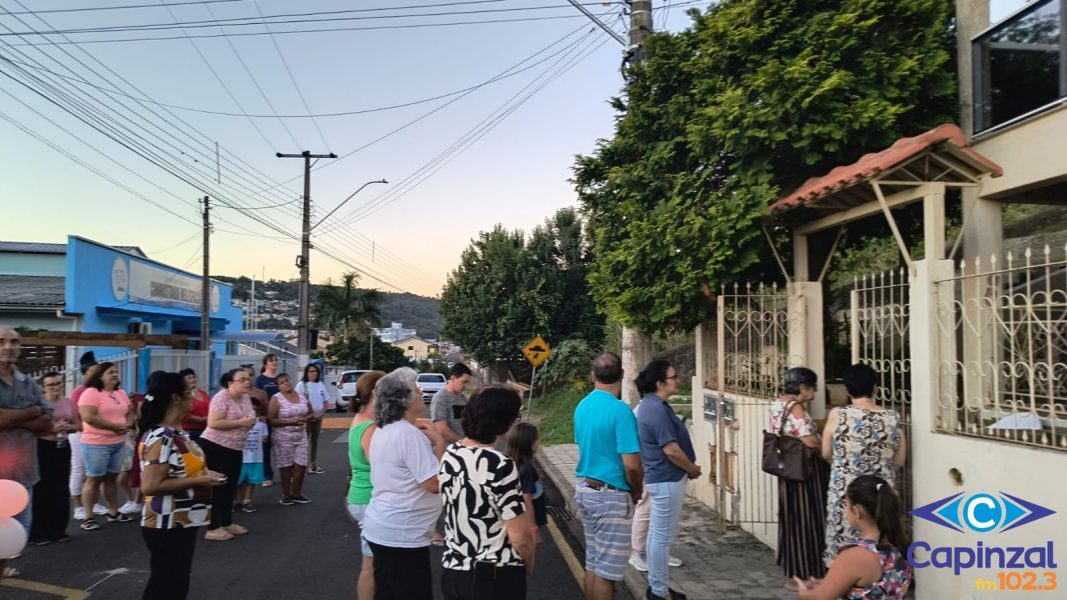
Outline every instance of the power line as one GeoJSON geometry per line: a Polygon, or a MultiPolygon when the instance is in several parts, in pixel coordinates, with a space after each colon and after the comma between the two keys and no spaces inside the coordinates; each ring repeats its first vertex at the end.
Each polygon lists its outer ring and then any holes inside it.
{"type": "MultiPolygon", "coordinates": [[[[159,4],[142,4],[138,5],[128,5],[72,8],[54,9],[44,9],[33,11],[28,10],[18,11],[12,11],[8,14],[16,15],[25,14],[73,13],[97,11],[123,10],[127,9],[158,8],[159,4]]],[[[195,1],[173,2],[168,2],[172,6],[231,3],[234,2],[243,2],[248,0],[193,0],[195,1]]]]}
{"type": "MultiPolygon", "coordinates": [[[[276,38],[271,34],[269,38],[277,54],[283,65],[291,83],[314,126],[323,144],[324,148],[329,149],[330,145],[312,112],[304,95],[292,72],[283,52],[281,50],[276,38]]],[[[257,12],[262,18],[262,12],[257,2],[255,5],[257,12]]],[[[270,25],[265,25],[266,32],[271,33],[270,25]]],[[[274,116],[279,117],[276,111],[274,116]]]]}
{"type": "MultiPolygon", "coordinates": [[[[261,16],[258,21],[255,17],[235,17],[219,19],[214,14],[210,6],[203,6],[212,15],[211,19],[180,21],[172,23],[146,23],[63,29],[58,32],[66,34],[101,33],[113,33],[137,31],[166,31],[176,29],[196,29],[217,27],[223,25],[230,27],[238,27],[262,25],[283,25],[309,23],[324,23],[356,21],[474,15],[571,9],[573,4],[558,4],[554,5],[485,9],[463,11],[448,11],[406,14],[351,16],[344,17],[335,15],[396,10],[395,8],[355,9],[290,13],[261,16]],[[318,16],[329,16],[323,19],[307,18],[287,18],[291,17],[315,17],[318,16]]],[[[596,6],[602,3],[588,3],[589,6],[596,6]]]]}
{"type": "MultiPolygon", "coordinates": [[[[511,19],[497,19],[402,25],[390,25],[359,27],[345,27],[273,31],[273,35],[312,33],[321,33],[351,31],[365,31],[431,28],[472,25],[485,25],[507,23],[519,23],[581,18],[586,18],[582,15],[561,15],[557,16],[531,17],[511,19]]],[[[144,37],[112,39],[68,40],[52,43],[60,45],[113,43],[180,40],[187,36],[169,36],[144,37]]],[[[265,31],[263,32],[246,32],[194,35],[188,36],[194,39],[208,39],[226,37],[243,37],[269,35],[265,31]]],[[[35,46],[50,45],[45,42],[23,42],[13,46],[35,46]]],[[[24,35],[41,35],[25,31],[24,35]]],[[[52,33],[64,33],[58,31],[52,33]]]]}
{"type": "Polygon", "coordinates": [[[186,244],[200,237],[200,231],[192,235],[184,240],[175,244],[171,246],[166,247],[162,249],[155,250],[151,250],[146,253],[151,254],[157,254],[171,250],[177,248],[186,244]]]}
{"type": "MultiPolygon", "coordinates": [[[[273,104],[268,96],[263,89],[258,80],[252,72],[237,49],[232,39],[226,36],[225,41],[250,79],[273,114],[277,117],[277,112],[273,104]]],[[[294,145],[301,146],[284,120],[279,118],[278,120],[284,130],[290,138],[294,145]]],[[[209,6],[205,6],[209,13],[214,17],[214,13],[209,6]]],[[[219,27],[219,32],[224,32],[223,28],[219,27]]],[[[183,26],[182,30],[184,34],[186,30],[183,26]]]]}

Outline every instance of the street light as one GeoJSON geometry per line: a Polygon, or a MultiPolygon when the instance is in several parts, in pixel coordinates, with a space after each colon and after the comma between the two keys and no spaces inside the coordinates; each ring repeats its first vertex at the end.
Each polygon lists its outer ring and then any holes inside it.
{"type": "Polygon", "coordinates": [[[377,183],[380,184],[388,184],[388,181],[384,179],[369,181],[365,183],[349,196],[311,228],[312,231],[324,222],[338,210],[343,206],[363,189],[369,185],[377,183]]]}

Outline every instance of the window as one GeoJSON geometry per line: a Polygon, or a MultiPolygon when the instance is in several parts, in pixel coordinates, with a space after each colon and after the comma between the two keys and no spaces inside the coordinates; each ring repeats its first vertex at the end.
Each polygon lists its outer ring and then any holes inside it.
{"type": "Polygon", "coordinates": [[[1067,96],[1067,45],[1064,41],[1065,23],[1064,0],[1039,0],[974,39],[972,43],[975,131],[979,132],[1004,123],[1048,105],[1067,96]]]}
{"type": "Polygon", "coordinates": [[[410,344],[407,349],[410,351],[412,351],[414,350],[414,346],[410,346],[410,344]]]}

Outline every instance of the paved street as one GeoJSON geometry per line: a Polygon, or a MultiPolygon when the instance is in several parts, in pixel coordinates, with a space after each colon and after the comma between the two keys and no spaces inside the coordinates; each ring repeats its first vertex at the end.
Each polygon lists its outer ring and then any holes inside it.
{"type": "MultiPolygon", "coordinates": [[[[277,504],[281,492],[278,486],[257,491],[258,512],[251,515],[238,514],[237,521],[251,529],[248,535],[225,543],[198,541],[190,597],[199,600],[225,599],[280,598],[294,599],[354,598],[359,566],[357,529],[347,521],[342,508],[347,462],[347,447],[344,429],[324,430],[320,450],[320,463],[328,473],[310,477],[304,492],[315,501],[311,505],[286,507],[277,504]]],[[[14,585],[40,587],[39,583],[66,589],[65,598],[139,599],[147,574],[147,555],[136,524],[104,524],[100,531],[85,533],[72,524],[68,530],[73,538],[71,542],[40,547],[29,547],[15,564],[24,574],[14,585]],[[90,596],[76,594],[88,589],[90,596]]],[[[569,566],[547,531],[538,556],[537,570],[529,586],[530,600],[580,598],[580,590],[569,566]]],[[[0,585],[0,598],[7,600],[44,600],[58,595],[0,585]]],[[[440,551],[434,551],[435,590],[439,581],[440,551]]]]}

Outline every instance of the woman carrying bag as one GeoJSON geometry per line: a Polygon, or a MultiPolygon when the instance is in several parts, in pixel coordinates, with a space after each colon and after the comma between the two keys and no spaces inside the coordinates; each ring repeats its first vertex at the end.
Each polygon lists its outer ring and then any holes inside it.
{"type": "Polygon", "coordinates": [[[819,455],[821,444],[818,428],[806,408],[817,392],[817,375],[810,369],[800,367],[789,369],[783,376],[783,395],[770,406],[770,433],[765,434],[764,470],[779,476],[778,553],[777,564],[783,568],[787,580],[786,587],[796,589],[794,577],[804,580],[823,577],[825,570],[822,558],[824,550],[826,496],[829,478],[829,465],[819,455]]]}

